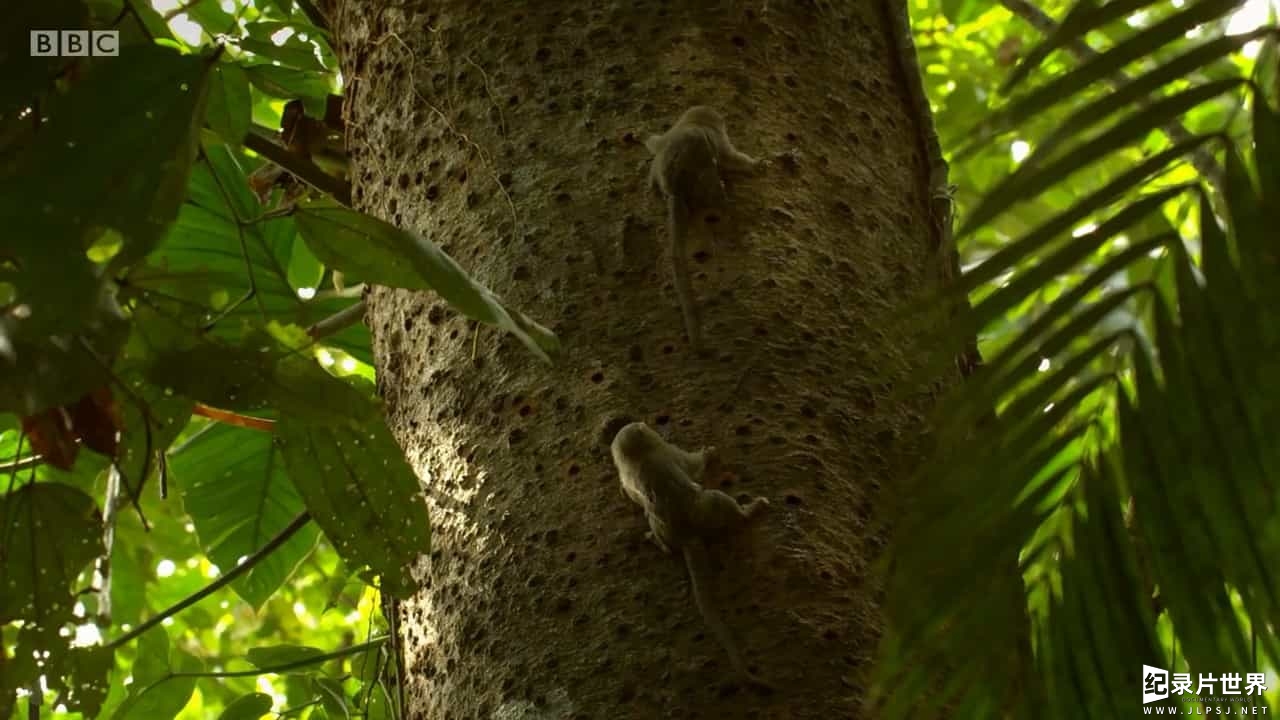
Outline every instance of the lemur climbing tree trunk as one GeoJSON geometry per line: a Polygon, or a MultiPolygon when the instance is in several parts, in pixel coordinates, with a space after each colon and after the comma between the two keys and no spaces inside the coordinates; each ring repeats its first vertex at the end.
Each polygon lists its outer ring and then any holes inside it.
{"type": "MultiPolygon", "coordinates": [[[[434,526],[434,553],[421,564],[430,586],[402,608],[400,619],[409,718],[859,717],[883,617],[874,566],[889,539],[883,510],[907,470],[934,395],[891,392],[921,362],[895,312],[951,276],[954,267],[938,212],[935,155],[899,41],[902,7],[884,0],[837,2],[564,2],[553,0],[336,1],[328,8],[343,64],[356,207],[427,235],[509,303],[555,329],[565,349],[552,365],[542,364],[514,339],[467,321],[430,294],[373,289],[368,314],[389,421],[422,479],[434,526]],[[643,420],[686,449],[717,445],[724,467],[706,482],[735,496],[769,498],[771,513],[747,532],[710,548],[717,569],[710,588],[750,667],[778,687],[771,696],[736,686],[727,660],[694,608],[683,563],[646,541],[642,512],[621,494],[607,445],[623,420],[643,420]],[[646,136],[663,132],[691,105],[718,108],[738,149],[772,161],[762,174],[726,177],[731,212],[690,248],[693,292],[701,309],[704,356],[689,350],[671,275],[663,201],[648,191],[646,136]]],[[[960,379],[954,370],[933,385],[941,390],[960,379]]]]}

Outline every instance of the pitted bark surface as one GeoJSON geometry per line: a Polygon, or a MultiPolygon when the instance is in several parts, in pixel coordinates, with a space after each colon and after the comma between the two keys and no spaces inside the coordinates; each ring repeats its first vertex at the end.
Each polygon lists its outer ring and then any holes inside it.
{"type": "Polygon", "coordinates": [[[339,1],[334,24],[346,82],[357,207],[430,238],[510,304],[556,330],[565,347],[553,366],[541,365],[517,340],[464,319],[431,294],[374,289],[369,314],[389,421],[426,486],[435,530],[433,555],[422,562],[430,587],[405,606],[411,718],[857,718],[881,624],[873,565],[886,541],[879,511],[903,470],[892,461],[922,433],[932,396],[890,397],[914,362],[907,328],[892,315],[936,278],[922,150],[879,2],[600,2],[449,0],[415,2],[339,1]],[[712,589],[751,666],[781,689],[769,698],[733,686],[727,660],[698,617],[682,563],[645,542],[643,516],[620,494],[606,448],[613,432],[627,419],[645,420],[685,448],[718,445],[730,472],[707,482],[732,494],[768,496],[774,511],[749,534],[712,550],[722,566],[712,589]],[[702,309],[706,358],[689,353],[671,280],[662,202],[647,191],[645,136],[660,133],[693,104],[712,104],[724,114],[735,145],[758,158],[794,150],[760,176],[728,179],[734,213],[691,249],[694,292],[702,309]]]}

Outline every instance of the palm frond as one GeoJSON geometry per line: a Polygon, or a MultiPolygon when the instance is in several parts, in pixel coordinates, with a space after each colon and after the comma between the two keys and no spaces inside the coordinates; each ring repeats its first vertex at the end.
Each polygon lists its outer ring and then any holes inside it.
{"type": "MultiPolygon", "coordinates": [[[[1268,208],[1280,207],[1280,119],[1257,86],[1241,76],[1195,81],[1205,69],[1254,40],[1275,37],[1275,27],[1206,41],[1158,66],[1152,59],[1195,27],[1219,19],[1239,5],[1235,0],[1201,0],[1118,42],[1110,50],[1026,94],[986,125],[989,134],[1034,124],[1048,103],[1074,103],[1072,120],[1030,142],[1037,150],[968,214],[960,235],[969,237],[1018,203],[1035,198],[1102,162],[1128,162],[1110,180],[986,258],[958,283],[978,301],[946,338],[991,328],[1052,286],[1054,297],[1000,344],[1000,351],[940,406],[930,457],[905,490],[913,510],[897,520],[886,602],[889,622],[877,683],[883,716],[1130,718],[1137,714],[1144,664],[1174,671],[1248,673],[1280,665],[1280,579],[1268,563],[1280,549],[1280,324],[1280,232],[1269,226],[1268,208]],[[1201,134],[1141,157],[1133,148],[1166,123],[1209,101],[1251,107],[1251,137],[1201,134]],[[1148,187],[1161,173],[1185,172],[1184,157],[1210,145],[1222,148],[1222,192],[1214,197],[1197,182],[1148,187]],[[1150,68],[1114,94],[1089,99],[1090,86],[1134,61],[1150,68]],[[1173,225],[1163,218],[1175,208],[1196,221],[1173,225]],[[1125,106],[1154,97],[1144,109],[1113,119],[1125,106]]],[[[1083,2],[1008,80],[1011,89],[1054,50],[1151,3],[1116,0],[1101,6],[1083,2]]],[[[1171,709],[1187,699],[1163,700],[1171,709]]]]}

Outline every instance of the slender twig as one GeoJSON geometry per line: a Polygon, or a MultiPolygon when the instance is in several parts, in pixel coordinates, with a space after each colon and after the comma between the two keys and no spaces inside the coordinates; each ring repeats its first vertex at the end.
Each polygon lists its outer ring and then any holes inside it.
{"type": "Polygon", "coordinates": [[[121,502],[121,475],[114,462],[108,472],[103,515],[103,544],[104,550],[97,563],[97,574],[100,579],[98,590],[99,596],[98,614],[99,623],[103,626],[109,626],[112,613],[111,600],[111,557],[114,544],[116,523],[121,502]]]}
{"type": "Polygon", "coordinates": [[[198,672],[173,672],[156,680],[138,693],[139,696],[145,694],[166,681],[177,678],[225,678],[252,677],[267,674],[281,674],[300,668],[323,663],[332,660],[369,651],[380,646],[387,638],[381,637],[371,641],[329,653],[314,656],[279,665],[242,671],[198,672]]]}
{"type": "Polygon", "coordinates": [[[247,292],[240,298],[232,303],[215,317],[205,324],[203,330],[208,331],[221,320],[228,316],[251,298],[255,300],[264,319],[268,314],[257,287],[256,276],[245,235],[245,227],[241,220],[240,215],[216,168],[209,163],[209,159],[202,151],[202,157],[209,166],[210,173],[224,201],[236,224],[236,229],[249,285],[247,292]]]}
{"type": "Polygon", "coordinates": [[[188,11],[204,0],[188,0],[188,2],[183,3],[169,11],[165,13],[162,17],[166,23],[170,21],[179,15],[188,11]]]}
{"type": "Polygon", "coordinates": [[[136,487],[130,484],[130,478],[119,469],[119,463],[113,461],[113,466],[120,474],[121,481],[128,492],[130,501],[145,531],[150,532],[150,525],[140,505],[140,499],[151,468],[152,455],[154,451],[152,424],[154,420],[147,403],[133,391],[131,387],[116,375],[109,362],[98,354],[85,337],[79,335],[77,339],[84,352],[97,363],[112,381],[136,407],[142,417],[144,434],[144,449],[141,468],[136,487]]]}
{"type": "Polygon", "coordinates": [[[210,583],[205,587],[143,622],[135,628],[109,643],[105,647],[115,649],[131,641],[159,623],[196,603],[225,586],[247,572],[285,543],[311,520],[310,514],[305,511],[300,514],[275,536],[242,562],[210,583]]]}
{"type": "Polygon", "coordinates": [[[310,160],[290,152],[268,138],[274,133],[255,124],[245,138],[244,146],[282,167],[316,189],[329,195],[346,207],[351,207],[351,184],[326,173],[310,160]]]}
{"type": "Polygon", "coordinates": [[[0,473],[14,473],[43,465],[44,463],[42,456],[37,454],[24,457],[16,457],[0,461],[0,473]]]}
{"type": "Polygon", "coordinates": [[[317,340],[336,333],[350,326],[358,323],[362,320],[365,310],[365,302],[362,300],[342,310],[311,325],[307,330],[308,336],[317,340]]]}

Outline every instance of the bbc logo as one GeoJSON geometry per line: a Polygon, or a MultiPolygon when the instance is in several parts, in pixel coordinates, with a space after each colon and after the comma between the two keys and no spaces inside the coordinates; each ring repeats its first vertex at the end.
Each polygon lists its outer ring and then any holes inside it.
{"type": "Polygon", "coordinates": [[[30,35],[30,55],[34,57],[56,56],[61,57],[111,56],[119,56],[119,30],[99,31],[77,30],[31,30],[30,35]]]}

